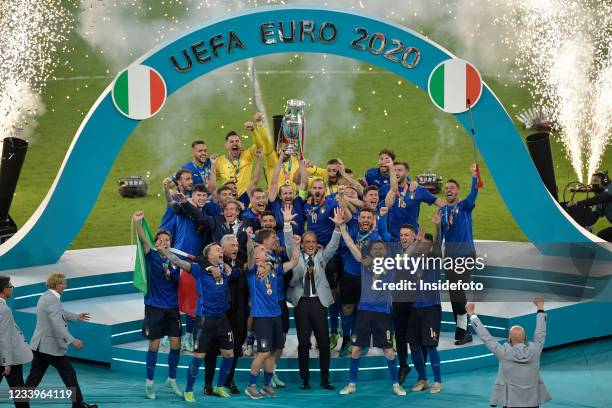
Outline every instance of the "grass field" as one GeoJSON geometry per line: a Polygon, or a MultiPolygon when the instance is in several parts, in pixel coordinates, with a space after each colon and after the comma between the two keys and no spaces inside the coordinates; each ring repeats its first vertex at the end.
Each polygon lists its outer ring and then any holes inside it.
{"type": "MultiPolygon", "coordinates": [[[[305,54],[264,57],[256,60],[264,103],[268,116],[282,112],[286,99],[300,98],[317,106],[308,110],[307,156],[322,164],[329,158],[339,157],[360,176],[376,163],[378,150],[384,147],[393,148],[400,158],[410,162],[412,176],[427,171],[435,171],[445,178],[456,178],[464,185],[469,185],[469,167],[472,160],[472,144],[467,134],[456,127],[451,117],[436,110],[426,94],[392,74],[356,62],[305,54]],[[329,67],[354,72],[358,66],[360,73],[314,73],[322,60],[329,67]]],[[[190,159],[190,142],[195,139],[205,139],[211,152],[223,152],[223,138],[229,129],[241,130],[244,121],[249,120],[255,108],[248,103],[251,95],[250,82],[245,78],[246,62],[203,77],[173,95],[160,115],[141,124],[126,143],[116,160],[95,207],[71,248],[98,247],[130,243],[130,216],[136,210],[141,208],[155,225],[165,208],[160,193],[161,180],[190,159]],[[148,197],[141,199],[122,199],[117,192],[117,179],[129,175],[148,175],[150,184],[148,197]]],[[[71,59],[72,69],[61,68],[54,74],[58,79],[49,82],[43,98],[48,110],[41,118],[33,136],[11,211],[17,225],[23,225],[42,201],[58,171],[67,149],[84,116],[101,93],[109,84],[116,73],[100,55],[76,35],[72,35],[69,46],[75,49],[71,59]]],[[[486,187],[480,193],[474,215],[475,238],[480,239],[511,240],[521,241],[526,239],[508,211],[485,164],[480,162],[486,187]]],[[[501,100],[512,117],[521,109],[531,104],[528,91],[484,71],[484,79],[501,100]]],[[[559,190],[575,177],[559,145],[554,142],[553,151],[559,190]]],[[[422,221],[426,226],[434,208],[424,208],[421,212],[422,221]]],[[[608,148],[603,168],[611,168],[612,154],[608,148]]],[[[88,183],[87,169],[82,169],[82,183],[88,183]]],[[[91,157],[91,166],[96,166],[96,157],[91,157]]],[[[507,156],[508,165],[512,166],[512,158],[507,156]]],[[[245,139],[243,143],[248,146],[253,142],[245,139]]],[[[108,128],[109,138],[114,130],[108,128]]],[[[80,199],[76,190],[74,200],[80,199]]]]}

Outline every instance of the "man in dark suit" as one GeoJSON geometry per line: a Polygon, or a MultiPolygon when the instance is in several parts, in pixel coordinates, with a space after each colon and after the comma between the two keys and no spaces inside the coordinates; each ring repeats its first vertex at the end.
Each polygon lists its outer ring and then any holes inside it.
{"type": "Polygon", "coordinates": [[[74,390],[73,408],[97,408],[96,404],[88,404],[84,402],[75,371],[69,359],[65,355],[70,344],[79,349],[83,347],[83,342],[73,337],[67,329],[67,320],[74,321],[86,321],[90,318],[88,313],[75,314],[62,309],[60,297],[67,286],[66,275],[59,273],[53,273],[48,278],[46,283],[48,290],[40,298],[37,304],[37,322],[30,346],[33,351],[33,359],[30,372],[25,385],[28,387],[37,388],[50,364],[56,368],[66,387],[74,390]]]}
{"type": "MultiPolygon", "coordinates": [[[[12,295],[13,287],[8,276],[0,276],[0,383],[5,376],[10,387],[15,388],[24,387],[23,374],[23,364],[29,363],[32,359],[32,353],[25,339],[21,330],[15,323],[12,312],[6,302],[12,295]]],[[[29,407],[29,403],[13,401],[17,408],[25,408],[29,407]]]]}

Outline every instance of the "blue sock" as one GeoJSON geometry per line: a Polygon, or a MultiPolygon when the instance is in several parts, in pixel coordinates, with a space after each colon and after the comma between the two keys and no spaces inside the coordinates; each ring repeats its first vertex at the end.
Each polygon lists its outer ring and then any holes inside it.
{"type": "Polygon", "coordinates": [[[342,331],[344,333],[342,333],[344,337],[350,337],[353,324],[353,316],[352,314],[347,316],[343,312],[341,315],[342,331]]]}
{"type": "Polygon", "coordinates": [[[168,364],[169,368],[168,377],[171,379],[176,379],[176,377],[177,369],[180,358],[180,349],[172,349],[169,351],[168,360],[168,364]]]}
{"type": "Polygon", "coordinates": [[[204,360],[203,358],[193,357],[188,369],[186,389],[184,390],[187,392],[192,392],[194,384],[198,374],[199,369],[204,360]]]}
{"type": "Polygon", "coordinates": [[[227,376],[232,365],[233,359],[233,357],[223,357],[222,362],[218,376],[217,386],[220,387],[224,386],[227,376]]]}
{"type": "Polygon", "coordinates": [[[422,352],[421,352],[420,348],[411,351],[412,360],[416,369],[418,373],[418,380],[426,380],[426,370],[422,352]]]}
{"type": "Polygon", "coordinates": [[[339,325],[339,321],[338,321],[340,311],[338,302],[334,302],[333,304],[328,307],[328,312],[330,324],[330,331],[337,334],[338,332],[339,325]]]}
{"type": "Polygon", "coordinates": [[[186,322],[185,328],[185,332],[188,333],[193,333],[193,331],[195,320],[194,318],[188,315],[186,315],[185,318],[185,324],[186,322]]]}
{"type": "Polygon", "coordinates": [[[441,383],[441,371],[440,356],[436,347],[432,346],[428,346],[427,349],[432,368],[434,375],[434,381],[441,383]]]}
{"type": "Polygon", "coordinates": [[[398,371],[397,364],[395,358],[392,360],[386,359],[388,368],[393,385],[398,383],[398,371]]]}
{"type": "Polygon", "coordinates": [[[359,368],[360,358],[351,358],[350,368],[349,375],[349,383],[351,383],[355,384],[357,380],[357,377],[359,368]]]}
{"type": "Polygon", "coordinates": [[[256,385],[257,383],[257,375],[255,375],[250,372],[249,373],[249,386],[252,385],[256,385]]]}
{"type": "Polygon", "coordinates": [[[147,379],[152,381],[154,378],[154,373],[157,360],[157,351],[149,350],[148,351],[146,357],[146,373],[147,379]]]}
{"type": "Polygon", "coordinates": [[[264,386],[269,386],[273,375],[275,373],[269,373],[264,371],[264,386]]]}

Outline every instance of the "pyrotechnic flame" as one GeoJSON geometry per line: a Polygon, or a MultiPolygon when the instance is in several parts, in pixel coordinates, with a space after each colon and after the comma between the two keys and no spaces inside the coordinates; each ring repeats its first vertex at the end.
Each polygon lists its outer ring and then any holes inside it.
{"type": "MultiPolygon", "coordinates": [[[[27,137],[27,133],[33,128],[34,119],[45,110],[41,97],[41,93],[49,76],[58,63],[56,51],[71,30],[72,18],[62,6],[60,0],[3,0],[0,11],[0,139],[9,136],[27,137]]],[[[3,147],[0,143],[0,154],[3,147]]]]}
{"type": "Polygon", "coordinates": [[[581,182],[597,169],[609,140],[612,129],[612,60],[610,56],[612,41],[612,5],[606,0],[584,2],[560,0],[512,0],[514,13],[502,19],[510,28],[506,43],[516,50],[516,62],[525,74],[522,81],[537,102],[547,108],[553,119],[558,125],[559,137],[565,148],[567,157],[581,182]]]}

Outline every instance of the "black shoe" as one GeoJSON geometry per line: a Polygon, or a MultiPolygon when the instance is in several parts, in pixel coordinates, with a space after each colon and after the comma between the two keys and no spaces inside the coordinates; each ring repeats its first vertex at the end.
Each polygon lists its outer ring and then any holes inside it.
{"type": "Polygon", "coordinates": [[[229,390],[231,394],[236,395],[241,394],[241,392],[233,381],[229,381],[231,382],[226,382],[224,386],[229,389],[229,390]]]}
{"type": "Polygon", "coordinates": [[[322,380],[320,384],[321,388],[328,390],[335,390],[335,387],[327,380],[322,380]]]}
{"type": "Polygon", "coordinates": [[[310,390],[311,388],[310,383],[309,385],[309,381],[305,381],[301,384],[300,389],[305,390],[310,390]]]}
{"type": "Polygon", "coordinates": [[[454,337],[456,341],[460,340],[465,336],[466,330],[456,327],[455,331],[455,335],[454,337]]]}
{"type": "Polygon", "coordinates": [[[469,343],[473,341],[472,335],[468,330],[463,337],[463,338],[460,339],[455,341],[455,345],[463,345],[469,343]]]}
{"type": "Polygon", "coordinates": [[[398,373],[398,381],[401,386],[402,386],[411,370],[409,366],[407,365],[405,366],[400,366],[398,373]]]}
{"type": "Polygon", "coordinates": [[[215,396],[217,395],[213,393],[213,389],[212,385],[208,384],[206,384],[204,390],[204,395],[209,396],[215,396]]]}
{"type": "Polygon", "coordinates": [[[98,408],[97,404],[89,404],[85,402],[81,402],[80,404],[73,404],[73,408],[98,408]]]}

